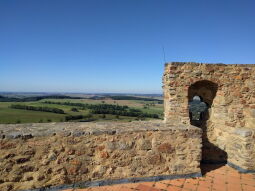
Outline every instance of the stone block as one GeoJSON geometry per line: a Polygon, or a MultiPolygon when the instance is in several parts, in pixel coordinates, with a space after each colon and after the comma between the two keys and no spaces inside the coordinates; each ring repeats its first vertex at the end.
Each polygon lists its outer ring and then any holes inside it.
{"type": "Polygon", "coordinates": [[[247,137],[252,135],[252,131],[247,129],[239,129],[241,128],[237,129],[233,132],[236,134],[242,137],[247,137]]]}
{"type": "Polygon", "coordinates": [[[152,144],[151,140],[147,140],[141,139],[143,140],[139,140],[137,144],[138,144],[138,148],[141,150],[151,150],[152,148],[152,144]]]}
{"type": "Polygon", "coordinates": [[[158,150],[159,152],[171,154],[172,153],[176,150],[175,149],[170,143],[162,143],[164,144],[160,144],[158,147],[158,150]]]}

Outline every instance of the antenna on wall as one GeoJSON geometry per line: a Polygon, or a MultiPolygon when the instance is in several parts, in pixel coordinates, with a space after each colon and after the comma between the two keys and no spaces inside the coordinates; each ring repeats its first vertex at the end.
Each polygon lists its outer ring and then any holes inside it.
{"type": "Polygon", "coordinates": [[[166,63],[166,59],[164,46],[162,44],[163,57],[164,63],[166,63]]]}

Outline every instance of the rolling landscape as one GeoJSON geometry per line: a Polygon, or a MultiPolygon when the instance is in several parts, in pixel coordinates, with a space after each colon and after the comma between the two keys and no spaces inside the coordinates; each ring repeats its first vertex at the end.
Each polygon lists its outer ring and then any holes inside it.
{"type": "Polygon", "coordinates": [[[198,0],[194,1],[115,0],[0,0],[0,191],[255,191],[255,10],[255,0],[215,1],[198,0]]]}
{"type": "Polygon", "coordinates": [[[108,94],[55,94],[35,93],[37,94],[29,93],[2,93],[0,96],[0,123],[3,124],[32,123],[59,122],[69,122],[74,121],[78,122],[103,121],[121,121],[126,122],[140,120],[163,119],[163,103],[161,95],[140,95],[108,94]]]}

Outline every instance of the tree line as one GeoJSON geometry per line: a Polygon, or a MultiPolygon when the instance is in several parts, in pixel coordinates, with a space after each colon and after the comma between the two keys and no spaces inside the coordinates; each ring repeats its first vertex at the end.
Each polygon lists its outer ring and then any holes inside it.
{"type": "Polygon", "coordinates": [[[49,112],[61,114],[65,114],[65,113],[62,109],[56,108],[45,107],[35,106],[22,105],[16,104],[12,104],[10,107],[10,108],[19,109],[29,110],[36,111],[49,112]]]}
{"type": "Polygon", "coordinates": [[[159,118],[159,115],[157,114],[144,113],[140,110],[138,109],[130,108],[127,106],[122,106],[110,104],[88,104],[80,103],[62,102],[58,102],[46,101],[42,103],[51,104],[53,104],[64,105],[80,107],[82,109],[89,109],[91,113],[96,114],[108,114],[124,116],[136,117],[145,118],[159,118]]]}

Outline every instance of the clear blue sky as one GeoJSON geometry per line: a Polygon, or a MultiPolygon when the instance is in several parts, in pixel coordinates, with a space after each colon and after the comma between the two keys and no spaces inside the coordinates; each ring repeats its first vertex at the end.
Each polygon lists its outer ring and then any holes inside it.
{"type": "Polygon", "coordinates": [[[139,0],[9,0],[0,0],[0,91],[81,92],[162,93],[162,77],[164,62],[162,50],[162,46],[165,46],[166,61],[182,61],[234,63],[255,63],[255,0],[139,0]]]}

